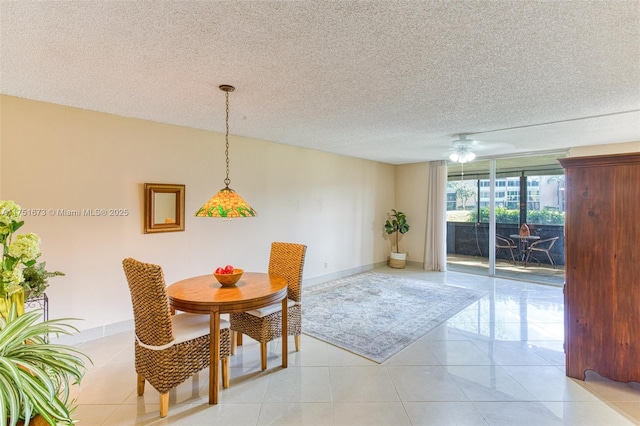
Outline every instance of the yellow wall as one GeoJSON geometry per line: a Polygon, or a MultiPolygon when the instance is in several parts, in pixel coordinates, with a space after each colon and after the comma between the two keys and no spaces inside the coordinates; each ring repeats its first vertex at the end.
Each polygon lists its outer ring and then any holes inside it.
{"type": "Polygon", "coordinates": [[[51,278],[48,291],[51,317],[75,317],[85,319],[78,327],[83,330],[132,319],[131,302],[121,263],[127,256],[162,265],[167,283],[190,276],[211,273],[216,266],[230,263],[248,270],[266,270],[271,241],[303,242],[308,248],[303,278],[311,280],[385,261],[390,247],[383,231],[384,213],[394,205],[394,166],[257,140],[230,136],[230,185],[257,210],[259,217],[229,221],[193,217],[194,212],[224,185],[224,135],[216,133],[122,117],[6,96],[0,96],[0,197],[16,201],[23,209],[55,211],[56,215],[25,217],[24,232],[36,232],[42,239],[42,259],[50,270],[62,270],[67,276],[51,278]],[[144,182],[186,184],[186,232],[143,234],[143,187],[144,182]],[[62,217],[58,209],[128,209],[128,216],[84,217],[62,217]]]}
{"type": "Polygon", "coordinates": [[[423,264],[424,258],[426,227],[427,203],[427,195],[429,180],[430,163],[415,163],[396,167],[396,209],[403,211],[407,216],[407,220],[410,225],[410,230],[400,238],[400,245],[401,251],[407,252],[407,262],[423,264]]]}
{"type": "MultiPolygon", "coordinates": [[[[120,261],[127,256],[162,265],[168,283],[188,276],[210,273],[216,266],[230,263],[248,270],[266,270],[270,241],[290,241],[308,244],[304,276],[306,283],[385,261],[391,248],[390,238],[382,231],[386,213],[393,207],[406,213],[412,229],[400,239],[401,250],[408,252],[408,262],[423,263],[429,163],[395,166],[251,139],[231,136],[231,184],[258,212],[258,218],[225,221],[192,217],[194,212],[224,184],[224,134],[110,115],[1,95],[0,100],[0,199],[12,199],[32,213],[39,209],[56,211],[56,216],[26,216],[23,232],[35,232],[42,237],[42,259],[50,270],[62,270],[67,276],[51,278],[49,291],[51,317],[76,317],[85,319],[78,327],[83,330],[131,320],[131,303],[120,261]],[[186,185],[186,232],[143,235],[143,183],[180,183],[186,185]],[[85,217],[62,217],[58,209],[128,209],[128,216],[85,217]]],[[[572,156],[640,151],[640,141],[623,144],[572,148],[572,156]]]]}

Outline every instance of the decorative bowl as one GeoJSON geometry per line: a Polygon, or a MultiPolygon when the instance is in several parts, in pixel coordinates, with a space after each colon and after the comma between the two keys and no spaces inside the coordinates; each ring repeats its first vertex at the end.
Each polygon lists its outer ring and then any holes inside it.
{"type": "Polygon", "coordinates": [[[233,273],[229,274],[218,274],[214,272],[214,276],[219,283],[224,287],[231,286],[235,285],[240,279],[243,273],[243,269],[235,268],[233,273]]]}

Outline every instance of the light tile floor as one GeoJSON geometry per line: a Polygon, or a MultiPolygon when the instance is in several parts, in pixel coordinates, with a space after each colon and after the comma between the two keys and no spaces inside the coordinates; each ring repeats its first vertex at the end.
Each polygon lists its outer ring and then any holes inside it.
{"type": "Polygon", "coordinates": [[[303,334],[301,352],[290,352],[288,369],[280,368],[279,341],[269,344],[269,368],[263,372],[259,369],[259,346],[245,336],[245,343],[231,359],[231,387],[221,390],[219,405],[208,406],[208,369],[201,372],[170,393],[169,415],[159,419],[158,393],[147,384],[144,396],[137,396],[133,356],[133,332],[126,332],[77,345],[90,355],[95,365],[86,374],[77,395],[79,404],[76,416],[79,425],[382,425],[605,425],[640,425],[640,384],[611,382],[589,371],[586,382],[564,376],[563,331],[563,300],[561,288],[452,272],[436,273],[413,268],[398,270],[384,267],[376,272],[400,274],[430,281],[486,290],[487,295],[383,364],[378,364],[303,334]]]}

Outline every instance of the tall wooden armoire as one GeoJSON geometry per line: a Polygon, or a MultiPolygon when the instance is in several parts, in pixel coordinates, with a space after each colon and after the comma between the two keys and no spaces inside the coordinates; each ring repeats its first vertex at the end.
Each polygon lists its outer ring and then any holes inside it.
{"type": "Polygon", "coordinates": [[[565,286],[565,333],[566,375],[584,381],[586,370],[592,370],[609,379],[625,382],[633,381],[640,382],[640,153],[601,156],[573,157],[558,160],[565,169],[566,207],[565,230],[566,281],[565,286]]]}

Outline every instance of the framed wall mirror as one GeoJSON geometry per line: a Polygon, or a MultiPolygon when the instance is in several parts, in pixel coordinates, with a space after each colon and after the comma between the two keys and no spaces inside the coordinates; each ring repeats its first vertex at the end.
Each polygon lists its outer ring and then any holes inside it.
{"type": "Polygon", "coordinates": [[[185,185],[175,184],[144,183],[144,190],[145,205],[144,210],[144,233],[172,232],[179,231],[184,231],[185,227],[184,219],[185,199],[185,185]]]}

